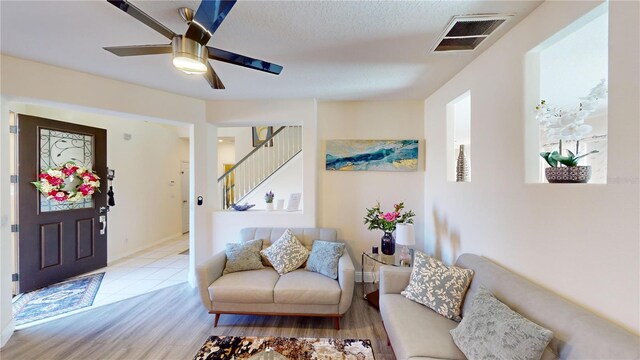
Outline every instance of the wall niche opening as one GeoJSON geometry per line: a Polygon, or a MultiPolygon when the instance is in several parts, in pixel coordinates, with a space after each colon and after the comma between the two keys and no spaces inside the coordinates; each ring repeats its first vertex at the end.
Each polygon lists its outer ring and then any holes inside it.
{"type": "Polygon", "coordinates": [[[447,114],[447,180],[451,182],[471,182],[471,139],[470,135],[471,115],[471,92],[468,90],[447,104],[446,110],[447,114]]]}
{"type": "Polygon", "coordinates": [[[591,184],[606,184],[607,172],[607,142],[608,122],[607,118],[608,70],[608,4],[604,3],[536,47],[527,53],[525,72],[525,180],[530,183],[566,182],[558,174],[570,174],[570,182],[587,182],[591,184]]]}

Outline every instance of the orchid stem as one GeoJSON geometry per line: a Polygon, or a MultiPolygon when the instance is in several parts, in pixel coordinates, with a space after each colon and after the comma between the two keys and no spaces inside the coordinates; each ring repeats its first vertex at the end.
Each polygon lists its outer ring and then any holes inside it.
{"type": "MultiPolygon", "coordinates": [[[[562,155],[563,150],[562,147],[562,139],[560,139],[559,142],[559,155],[563,156],[562,155]]],[[[561,165],[562,164],[558,164],[559,168],[561,165]]]]}

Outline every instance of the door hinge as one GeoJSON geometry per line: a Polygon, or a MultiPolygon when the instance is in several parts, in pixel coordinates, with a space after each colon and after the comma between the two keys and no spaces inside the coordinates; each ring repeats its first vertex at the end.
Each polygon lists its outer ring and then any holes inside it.
{"type": "Polygon", "coordinates": [[[18,183],[19,177],[18,179],[18,175],[10,175],[10,183],[18,183]]]}
{"type": "Polygon", "coordinates": [[[17,134],[19,131],[19,129],[17,125],[10,125],[9,128],[10,133],[13,134],[17,134]]]}
{"type": "Polygon", "coordinates": [[[12,282],[15,282],[19,281],[19,274],[17,273],[13,273],[11,276],[12,282]]]}
{"type": "Polygon", "coordinates": [[[11,232],[14,233],[18,232],[19,230],[19,225],[17,224],[12,224],[11,227],[11,232]]]}

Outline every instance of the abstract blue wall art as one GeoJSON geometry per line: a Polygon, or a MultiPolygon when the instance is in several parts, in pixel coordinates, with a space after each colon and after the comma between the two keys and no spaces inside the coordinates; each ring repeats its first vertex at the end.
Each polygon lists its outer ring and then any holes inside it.
{"type": "Polygon", "coordinates": [[[418,163],[419,144],[418,140],[327,140],[326,145],[326,170],[349,171],[417,171],[418,163]]]}

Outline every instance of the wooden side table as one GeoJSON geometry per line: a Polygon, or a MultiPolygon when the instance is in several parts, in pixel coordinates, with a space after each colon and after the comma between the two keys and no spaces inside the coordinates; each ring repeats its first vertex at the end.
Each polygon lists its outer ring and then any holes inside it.
{"type": "Polygon", "coordinates": [[[400,251],[396,251],[395,255],[387,255],[379,253],[363,252],[361,256],[361,264],[362,288],[365,299],[374,307],[379,308],[379,289],[369,293],[365,293],[365,286],[364,273],[365,261],[373,261],[374,269],[376,265],[389,265],[399,267],[404,266],[408,267],[412,266],[414,255],[413,249],[409,249],[411,259],[409,263],[402,262],[400,258],[400,251]]]}

